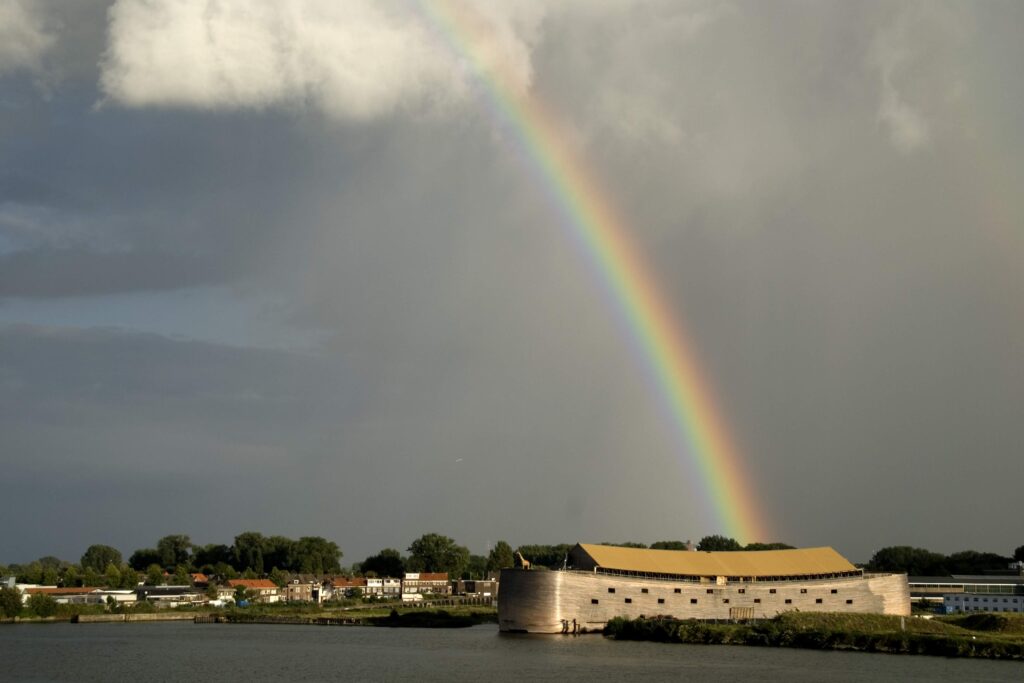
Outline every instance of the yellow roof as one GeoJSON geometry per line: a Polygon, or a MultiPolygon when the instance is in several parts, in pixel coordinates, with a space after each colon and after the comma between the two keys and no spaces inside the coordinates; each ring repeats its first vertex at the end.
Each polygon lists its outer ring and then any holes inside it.
{"type": "Polygon", "coordinates": [[[626,571],[693,576],[727,576],[756,577],[817,575],[857,571],[854,566],[830,547],[783,550],[710,552],[642,549],[588,544],[579,545],[602,568],[626,571]]]}

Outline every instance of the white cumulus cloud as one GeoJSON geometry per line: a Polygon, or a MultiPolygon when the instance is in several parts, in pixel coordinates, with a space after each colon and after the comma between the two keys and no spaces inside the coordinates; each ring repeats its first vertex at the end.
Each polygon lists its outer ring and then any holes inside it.
{"type": "MultiPolygon", "coordinates": [[[[433,21],[425,4],[387,0],[278,0],[269,3],[246,0],[117,0],[110,10],[108,47],[102,63],[101,88],[108,99],[126,106],[173,106],[208,109],[313,106],[338,119],[364,119],[408,108],[438,108],[463,99],[469,90],[466,62],[459,49],[433,21]]],[[[474,57],[485,62],[499,60],[525,88],[531,77],[528,40],[542,14],[521,1],[498,6],[462,1],[461,6],[488,27],[489,42],[474,57]]]]}

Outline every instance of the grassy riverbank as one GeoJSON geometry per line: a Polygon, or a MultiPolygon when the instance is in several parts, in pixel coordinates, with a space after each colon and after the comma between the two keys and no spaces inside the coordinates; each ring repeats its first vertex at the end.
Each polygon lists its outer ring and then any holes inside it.
{"type": "Polygon", "coordinates": [[[617,639],[700,644],[715,644],[802,648],[1008,659],[1024,659],[1024,615],[996,614],[963,615],[931,619],[909,618],[866,614],[806,613],[791,612],[770,619],[741,623],[708,623],[665,618],[613,619],[604,632],[617,639]]]}
{"type": "Polygon", "coordinates": [[[437,628],[458,628],[487,623],[497,623],[497,607],[484,605],[448,605],[441,608],[394,604],[379,604],[369,603],[342,606],[293,603],[289,604],[254,605],[248,607],[223,609],[204,607],[185,607],[173,609],[143,609],[108,612],[99,607],[70,610],[52,617],[27,617],[2,619],[0,623],[32,623],[73,622],[82,623],[164,621],[193,619],[197,617],[209,617],[219,622],[232,623],[335,624],[392,627],[437,628]]]}

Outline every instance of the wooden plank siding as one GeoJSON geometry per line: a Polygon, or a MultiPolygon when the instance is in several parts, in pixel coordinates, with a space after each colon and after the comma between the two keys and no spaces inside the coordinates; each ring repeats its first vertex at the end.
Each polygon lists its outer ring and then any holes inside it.
{"type": "Polygon", "coordinates": [[[740,614],[745,618],[771,618],[782,612],[795,610],[806,611],[910,615],[910,602],[907,578],[902,574],[881,574],[813,580],[736,582],[719,583],[649,579],[584,571],[557,571],[502,569],[500,582],[501,590],[498,612],[500,630],[537,633],[560,633],[575,620],[578,629],[599,630],[612,618],[664,615],[684,619],[727,619],[740,614]]]}

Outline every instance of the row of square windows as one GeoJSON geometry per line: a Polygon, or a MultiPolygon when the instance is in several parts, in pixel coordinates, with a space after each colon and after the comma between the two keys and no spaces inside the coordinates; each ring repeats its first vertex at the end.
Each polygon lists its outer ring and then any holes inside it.
{"type": "MultiPolygon", "coordinates": [[[[607,589],[609,594],[614,594],[617,590],[613,587],[607,589]]],[[[641,588],[641,593],[645,594],[649,593],[649,588],[641,588]]],[[[706,589],[706,594],[714,594],[715,590],[716,589],[706,589]]],[[[833,588],[829,590],[831,594],[838,594],[838,589],[833,588]]],[[[747,589],[741,588],[736,591],[740,594],[745,594],[746,590],[747,589]]],[[[681,594],[681,589],[676,587],[673,592],[676,594],[681,594]]],[[[802,587],[799,592],[802,594],[807,594],[807,589],[802,587]]],[[[776,588],[772,588],[768,590],[770,594],[776,594],[776,588]]]]}
{"type": "MultiPolygon", "coordinates": [[[[690,598],[690,604],[698,604],[698,598],[690,598]]],[[[822,604],[824,599],[816,597],[815,602],[817,604],[822,604]]],[[[657,600],[658,604],[665,604],[665,598],[658,598],[657,600]]],[[[632,598],[625,598],[624,601],[627,605],[632,603],[632,598]]],[[[599,604],[599,600],[597,598],[593,598],[590,604],[599,604]]],[[[792,598],[787,598],[783,601],[787,604],[792,604],[792,598]]],[[[725,604],[730,604],[730,599],[725,597],[722,602],[725,604]]],[[[756,604],[762,603],[760,598],[754,598],[753,601],[756,604]]],[[[853,599],[846,599],[846,604],[853,604],[853,599]]]]}
{"type": "MultiPolygon", "coordinates": [[[[969,597],[962,597],[955,596],[946,598],[949,600],[969,602],[973,598],[969,597]]],[[[988,597],[980,599],[980,601],[985,602],[990,602],[988,597]]],[[[1001,602],[1006,603],[1011,599],[1004,597],[1001,602]]],[[[999,598],[991,598],[993,603],[999,602],[999,598]]],[[[979,602],[979,598],[974,596],[973,601],[975,602],[979,602]]],[[[1013,598],[1012,601],[1014,603],[1018,603],[1018,598],[1013,598]]]]}

